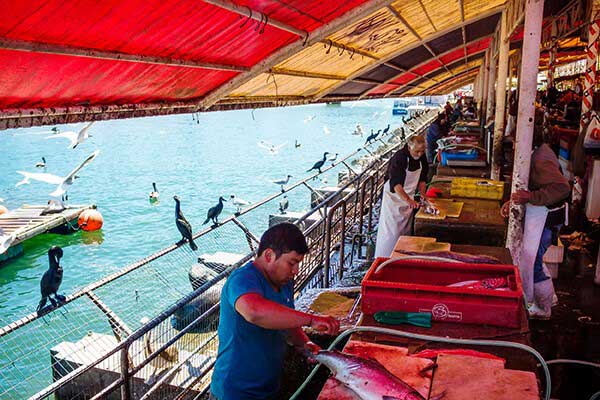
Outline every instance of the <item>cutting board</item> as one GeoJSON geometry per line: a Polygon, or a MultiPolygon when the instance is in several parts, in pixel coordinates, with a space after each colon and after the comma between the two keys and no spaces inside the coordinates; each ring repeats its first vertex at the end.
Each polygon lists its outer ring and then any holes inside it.
{"type": "Polygon", "coordinates": [[[437,366],[432,384],[431,397],[444,393],[443,400],[511,400],[515,399],[524,400],[539,400],[539,396],[536,375],[532,372],[505,369],[502,361],[462,355],[441,354],[437,358],[437,366]]]}
{"type": "Polygon", "coordinates": [[[433,220],[442,220],[446,218],[446,212],[442,207],[438,207],[439,213],[438,215],[426,213],[423,208],[419,209],[419,210],[416,215],[416,218],[422,219],[433,220]]]}
{"type": "Polygon", "coordinates": [[[429,237],[409,236],[400,236],[395,246],[394,245],[394,250],[401,251],[399,250],[410,251],[422,251],[424,245],[430,243],[436,243],[436,238],[429,237]]]}
{"type": "Polygon", "coordinates": [[[445,211],[447,217],[458,218],[461,212],[465,202],[455,201],[448,199],[434,199],[430,201],[439,209],[445,211]]]}
{"type": "MultiPolygon", "coordinates": [[[[432,365],[432,361],[424,358],[407,356],[408,351],[405,347],[390,346],[352,340],[348,342],[343,351],[346,353],[356,355],[365,358],[371,358],[376,360],[380,363],[390,372],[418,391],[423,397],[427,398],[431,381],[431,371],[421,374],[420,371],[432,365]]],[[[360,400],[352,391],[348,389],[333,378],[329,378],[326,382],[317,400],[360,400]]]]}

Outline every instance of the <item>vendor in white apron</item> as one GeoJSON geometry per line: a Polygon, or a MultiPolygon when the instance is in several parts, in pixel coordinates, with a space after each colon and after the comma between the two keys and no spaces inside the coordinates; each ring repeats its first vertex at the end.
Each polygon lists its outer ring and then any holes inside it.
{"type": "Polygon", "coordinates": [[[511,201],[517,204],[526,204],[523,243],[519,268],[525,296],[529,304],[530,318],[543,319],[550,319],[554,293],[552,280],[545,271],[543,264],[543,257],[547,249],[551,244],[553,235],[557,235],[562,225],[567,223],[567,211],[566,202],[572,189],[566,177],[562,174],[557,157],[550,147],[542,141],[543,137],[540,126],[535,126],[534,131],[534,150],[532,154],[529,183],[529,191],[519,190],[512,194],[511,201]]]}
{"type": "Polygon", "coordinates": [[[425,138],[416,135],[409,138],[407,144],[393,156],[390,160],[384,184],[375,251],[375,257],[389,257],[393,251],[395,245],[401,235],[410,235],[412,226],[413,212],[420,205],[413,199],[417,190],[424,195],[426,188],[426,181],[428,173],[428,165],[425,153],[426,147],[425,138]]]}

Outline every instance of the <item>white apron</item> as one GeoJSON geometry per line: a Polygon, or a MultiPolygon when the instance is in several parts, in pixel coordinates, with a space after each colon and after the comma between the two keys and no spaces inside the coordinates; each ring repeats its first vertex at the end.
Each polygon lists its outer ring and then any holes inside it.
{"type": "Polygon", "coordinates": [[[524,292],[527,302],[534,303],[534,266],[541,238],[549,211],[547,207],[543,206],[538,206],[527,203],[526,205],[522,252],[520,257],[519,268],[524,292]]]}
{"type": "MultiPolygon", "coordinates": [[[[401,235],[410,235],[413,211],[400,195],[390,191],[388,179],[384,184],[381,208],[379,220],[376,246],[375,253],[375,257],[390,257],[396,243],[401,235]]],[[[412,199],[415,194],[419,181],[421,170],[420,163],[419,168],[415,171],[406,170],[405,182],[403,186],[405,193],[412,199]]]]}

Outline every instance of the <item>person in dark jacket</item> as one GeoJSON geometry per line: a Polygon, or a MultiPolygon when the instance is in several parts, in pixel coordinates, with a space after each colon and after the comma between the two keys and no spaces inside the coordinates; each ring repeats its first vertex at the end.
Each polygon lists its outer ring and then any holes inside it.
{"type": "Polygon", "coordinates": [[[446,120],[444,114],[440,114],[436,120],[432,123],[428,129],[426,137],[427,147],[426,157],[429,164],[432,164],[434,160],[437,148],[437,140],[441,139],[447,132],[446,127],[446,120]]]}

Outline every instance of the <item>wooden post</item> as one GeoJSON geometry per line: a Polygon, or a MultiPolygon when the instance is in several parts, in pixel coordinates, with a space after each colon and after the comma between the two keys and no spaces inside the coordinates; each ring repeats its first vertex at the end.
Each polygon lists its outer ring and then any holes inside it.
{"type": "Polygon", "coordinates": [[[508,64],[509,40],[505,39],[507,26],[507,20],[506,10],[503,10],[501,18],[501,26],[499,38],[498,73],[497,79],[496,100],[495,120],[492,157],[491,178],[498,181],[500,177],[501,164],[500,160],[502,152],[502,144],[504,133],[504,128],[506,101],[506,83],[508,64]]]}
{"type": "Polygon", "coordinates": [[[594,88],[596,81],[596,66],[598,55],[598,39],[600,32],[600,16],[596,7],[593,7],[591,11],[588,32],[588,36],[586,56],[586,68],[583,81],[584,85],[583,89],[581,113],[580,128],[580,134],[583,134],[583,130],[589,119],[589,111],[591,110],[593,98],[594,88]]]}
{"type": "MultiPolygon", "coordinates": [[[[528,189],[534,123],[535,105],[539,59],[544,0],[527,0],[525,7],[525,20],[521,67],[519,75],[519,110],[517,123],[513,177],[511,192],[528,189]]],[[[511,204],[507,242],[506,246],[510,251],[515,265],[519,265],[523,239],[524,206],[519,206],[511,204]]]]}
{"type": "Polygon", "coordinates": [[[552,44],[549,50],[549,61],[547,75],[547,87],[549,88],[554,87],[554,77],[556,57],[557,50],[558,46],[557,33],[557,22],[558,21],[554,20],[551,27],[552,31],[551,36],[552,44]]]}
{"type": "Polygon", "coordinates": [[[484,124],[487,119],[487,113],[486,115],[487,107],[487,98],[489,82],[489,69],[490,47],[486,50],[483,67],[482,86],[482,93],[481,116],[481,120],[484,124]]]}
{"type": "Polygon", "coordinates": [[[488,68],[489,68],[488,84],[487,91],[488,89],[487,97],[486,118],[485,123],[491,120],[494,116],[495,94],[496,72],[496,60],[493,56],[493,51],[494,45],[490,46],[490,55],[488,68]]]}

